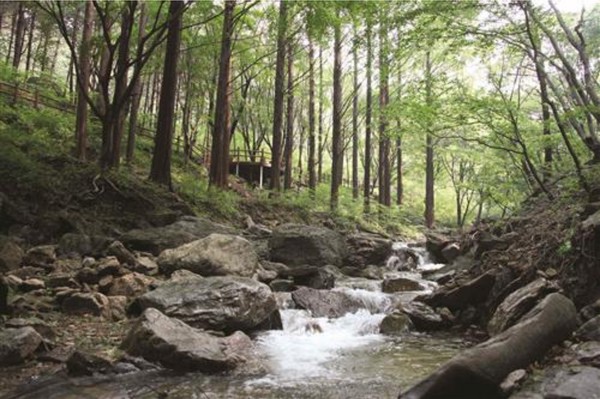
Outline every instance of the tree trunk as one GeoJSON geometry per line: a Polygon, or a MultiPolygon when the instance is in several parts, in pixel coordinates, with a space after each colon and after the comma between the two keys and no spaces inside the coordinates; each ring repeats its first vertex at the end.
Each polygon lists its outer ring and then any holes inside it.
{"type": "MultiPolygon", "coordinates": [[[[424,215],[425,219],[425,226],[428,228],[432,228],[435,220],[434,209],[435,205],[434,192],[434,161],[433,138],[428,128],[426,135],[426,171],[425,194],[425,211],[424,215]]],[[[430,54],[428,50],[426,54],[425,77],[426,103],[431,106],[432,103],[432,68],[430,54]]]]}
{"type": "Polygon", "coordinates": [[[286,136],[284,152],[285,167],[284,178],[284,189],[289,190],[292,185],[292,160],[294,141],[294,105],[293,82],[293,45],[289,42],[287,45],[287,103],[286,126],[286,136]]]}
{"type": "Polygon", "coordinates": [[[371,189],[371,138],[372,134],[371,130],[372,116],[372,50],[371,35],[371,24],[368,20],[366,31],[367,50],[366,65],[366,77],[367,81],[366,94],[365,140],[365,156],[364,179],[364,203],[365,213],[369,213],[371,189]]]}
{"type": "Polygon", "coordinates": [[[18,69],[23,51],[24,35],[26,24],[24,12],[25,11],[22,3],[20,2],[17,10],[16,25],[15,30],[14,49],[13,62],[12,64],[15,69],[18,69]]]}
{"type": "MultiPolygon", "coordinates": [[[[72,54],[71,55],[69,64],[68,75],[68,79],[69,93],[73,94],[74,88],[74,78],[75,72],[74,70],[76,61],[72,54]]],[[[73,24],[71,38],[71,43],[77,43],[77,35],[79,28],[80,11],[80,7],[77,7],[73,24]]]]}
{"type": "Polygon", "coordinates": [[[27,46],[26,67],[27,72],[33,69],[33,62],[32,64],[33,59],[32,55],[33,51],[33,45],[35,26],[36,19],[36,15],[35,11],[32,11],[29,23],[28,32],[27,46]]]}
{"type": "Polygon", "coordinates": [[[87,139],[87,128],[88,106],[86,97],[89,90],[89,84],[91,69],[90,51],[91,49],[91,41],[93,29],[93,13],[94,9],[91,1],[87,1],[85,7],[85,13],[84,18],[82,39],[80,45],[80,78],[77,82],[77,89],[78,93],[77,104],[76,127],[75,131],[76,139],[76,157],[82,161],[86,159],[87,139]]]}
{"type": "MultiPolygon", "coordinates": [[[[399,115],[397,119],[398,136],[396,140],[396,159],[397,177],[396,204],[400,206],[403,204],[403,196],[404,192],[403,181],[403,170],[402,127],[402,123],[401,118],[399,115]]],[[[400,60],[398,63],[398,103],[401,104],[402,100],[402,64],[400,60]]]]}
{"type": "Polygon", "coordinates": [[[323,153],[324,149],[323,126],[324,104],[323,95],[323,65],[322,48],[323,47],[319,46],[319,109],[318,130],[318,134],[317,169],[317,182],[320,183],[322,182],[323,153]]]}
{"type": "Polygon", "coordinates": [[[230,112],[230,69],[232,38],[234,21],[233,18],[233,13],[235,5],[235,0],[226,0],[225,5],[219,69],[215,107],[215,114],[212,147],[210,170],[210,184],[222,188],[226,188],[228,183],[229,163],[229,147],[230,143],[229,136],[230,112]]]}
{"type": "Polygon", "coordinates": [[[391,206],[390,183],[391,178],[390,173],[390,140],[386,132],[388,123],[386,114],[389,101],[388,86],[389,68],[387,56],[387,31],[385,23],[381,23],[379,35],[380,41],[379,57],[380,81],[379,104],[379,161],[379,203],[386,206],[391,206]]]}
{"type": "Polygon", "coordinates": [[[308,117],[309,121],[308,156],[308,172],[309,178],[308,185],[312,195],[314,196],[314,191],[316,187],[315,153],[316,151],[315,144],[315,77],[314,68],[315,64],[314,47],[311,39],[309,37],[309,102],[308,117]]]}
{"type": "MultiPolygon", "coordinates": [[[[126,152],[126,162],[130,163],[134,160],[135,143],[138,119],[138,115],[140,106],[142,91],[142,81],[141,76],[138,76],[133,86],[128,131],[128,136],[126,152]]],[[[139,16],[137,53],[140,54],[143,49],[143,40],[147,17],[147,8],[146,3],[142,2],[139,16]]]]}
{"type": "Polygon", "coordinates": [[[284,82],[285,55],[286,47],[287,9],[287,1],[280,1],[277,42],[277,51],[275,71],[275,86],[274,97],[273,120],[272,147],[272,159],[270,188],[273,190],[280,190],[280,168],[281,156],[282,134],[283,110],[284,82]]]}
{"type": "Polygon", "coordinates": [[[341,185],[343,173],[343,151],[341,117],[342,119],[342,79],[341,28],[338,22],[334,30],[334,58],[333,81],[333,98],[332,102],[333,106],[332,135],[332,160],[331,191],[330,206],[331,210],[337,209],[339,198],[339,186],[341,185]]]}
{"type": "Polygon", "coordinates": [[[352,187],[353,199],[358,199],[359,195],[358,157],[358,80],[358,56],[357,54],[358,40],[354,41],[352,55],[353,53],[353,83],[354,89],[352,111],[352,187]]]}
{"type": "Polygon", "coordinates": [[[167,187],[172,191],[171,170],[171,158],[174,123],[175,101],[177,89],[177,79],[178,75],[177,70],[181,34],[182,18],[182,13],[184,6],[184,1],[171,1],[169,8],[169,20],[163,74],[161,93],[157,124],[157,131],[155,137],[155,144],[150,174],[149,179],[167,187]]]}

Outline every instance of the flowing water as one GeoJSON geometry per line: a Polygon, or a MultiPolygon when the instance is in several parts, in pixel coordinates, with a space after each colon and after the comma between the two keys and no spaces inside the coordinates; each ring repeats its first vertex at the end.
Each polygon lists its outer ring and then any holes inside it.
{"type": "MultiPolygon", "coordinates": [[[[358,278],[348,278],[339,280],[335,289],[362,301],[364,309],[333,319],[312,317],[308,311],[290,308],[293,303],[287,294],[278,294],[284,330],[263,332],[256,337],[258,353],[265,362],[267,373],[259,376],[208,376],[194,373],[182,375],[162,372],[104,383],[104,389],[125,389],[131,397],[150,398],[162,397],[179,398],[396,398],[401,391],[425,376],[458,352],[464,346],[460,340],[452,336],[409,333],[393,338],[379,334],[379,323],[395,304],[410,300],[419,293],[386,294],[381,292],[381,281],[358,278]]],[[[424,249],[412,248],[418,259],[416,270],[411,272],[388,271],[387,275],[403,275],[420,279],[419,271],[435,269],[441,267],[430,263],[424,249]]],[[[396,252],[405,249],[405,244],[395,244],[396,252]]],[[[434,283],[423,281],[428,291],[434,287],[434,283]]],[[[79,389],[78,395],[87,394],[79,389]]]]}

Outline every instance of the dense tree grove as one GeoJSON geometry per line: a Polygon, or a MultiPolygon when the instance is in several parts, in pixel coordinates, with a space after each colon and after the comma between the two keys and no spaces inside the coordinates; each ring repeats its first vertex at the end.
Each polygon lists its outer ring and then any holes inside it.
{"type": "Polygon", "coordinates": [[[572,174],[585,191],[589,186],[588,164],[600,162],[600,99],[598,79],[600,7],[572,14],[551,1],[414,0],[409,2],[284,0],[277,2],[227,0],[210,2],[72,1],[2,2],[0,10],[0,50],[4,64],[2,83],[52,82],[73,107],[76,117],[72,144],[74,156],[85,162],[97,162],[102,171],[136,163],[135,148],[143,145],[142,138],[153,143],[149,178],[172,189],[171,162],[196,163],[207,167],[205,179],[218,189],[227,189],[234,164],[241,160],[264,164],[265,170],[256,182],[273,191],[309,191],[313,199],[320,184],[329,186],[331,209],[337,209],[341,196],[350,196],[366,214],[389,208],[407,208],[422,217],[427,228],[435,225],[437,214],[451,215],[458,227],[491,215],[506,215],[526,196],[540,194],[553,198],[547,185],[572,174]]]}

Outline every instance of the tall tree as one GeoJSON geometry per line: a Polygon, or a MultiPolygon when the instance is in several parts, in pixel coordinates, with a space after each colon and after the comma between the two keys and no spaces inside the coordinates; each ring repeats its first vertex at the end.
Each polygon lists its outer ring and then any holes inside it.
{"type": "Polygon", "coordinates": [[[366,77],[367,81],[366,94],[366,105],[365,128],[365,155],[364,178],[364,199],[365,213],[369,212],[371,189],[371,159],[372,113],[372,34],[371,21],[368,19],[366,30],[366,45],[367,49],[366,64],[366,77]]]}
{"type": "Polygon", "coordinates": [[[387,130],[388,123],[387,108],[389,101],[389,83],[388,46],[387,37],[388,33],[384,14],[381,18],[379,36],[379,75],[380,79],[379,86],[379,127],[378,131],[379,137],[379,166],[378,170],[379,192],[379,203],[390,207],[391,203],[390,186],[391,175],[390,170],[390,141],[387,130]]]}
{"type": "Polygon", "coordinates": [[[271,190],[280,190],[280,170],[282,138],[283,107],[284,103],[284,76],[285,62],[287,19],[287,1],[280,0],[279,13],[277,39],[277,51],[275,71],[275,89],[274,94],[273,117],[272,150],[272,160],[270,186],[271,190]]]}
{"type": "Polygon", "coordinates": [[[292,182],[292,159],[294,143],[294,95],[293,91],[294,87],[293,64],[294,59],[293,54],[293,45],[290,39],[288,40],[287,49],[287,88],[286,92],[287,98],[286,121],[286,135],[284,153],[285,168],[284,179],[284,189],[287,190],[291,188],[292,182]]]}
{"type": "MultiPolygon", "coordinates": [[[[358,106],[358,99],[359,95],[358,86],[358,56],[357,52],[358,44],[358,37],[355,37],[352,50],[353,60],[353,88],[352,119],[352,191],[354,199],[358,199],[359,195],[358,157],[358,115],[359,111],[358,106]]],[[[358,35],[355,31],[355,36],[359,36],[358,35]]]]}
{"type": "Polygon", "coordinates": [[[226,188],[228,183],[229,165],[229,153],[230,143],[229,132],[230,116],[231,112],[230,107],[231,100],[230,91],[230,77],[232,40],[234,24],[234,9],[236,4],[235,0],[226,0],[225,4],[221,45],[221,50],[219,60],[219,68],[215,106],[215,112],[211,155],[210,168],[210,183],[217,187],[226,188]]]}
{"type": "Polygon", "coordinates": [[[316,151],[315,128],[315,59],[313,41],[309,38],[309,101],[308,112],[309,134],[308,149],[308,168],[309,180],[308,185],[312,195],[314,195],[314,191],[316,187],[316,183],[315,156],[316,151]]]}
{"type": "Polygon", "coordinates": [[[23,47],[25,32],[26,24],[25,13],[25,9],[22,2],[19,2],[16,15],[16,24],[15,31],[13,63],[12,64],[14,68],[18,69],[23,51],[23,47]]]}
{"type": "Polygon", "coordinates": [[[91,51],[93,27],[94,23],[94,9],[91,1],[87,1],[85,6],[83,26],[83,32],[79,52],[80,56],[79,61],[80,76],[77,82],[77,107],[75,133],[76,137],[76,155],[78,159],[82,160],[86,159],[88,137],[87,132],[88,104],[86,98],[89,97],[89,86],[91,70],[91,59],[90,55],[91,51]]]}
{"type": "MultiPolygon", "coordinates": [[[[435,215],[434,210],[435,206],[434,189],[434,161],[433,138],[432,133],[428,127],[426,134],[426,161],[425,170],[426,174],[425,189],[425,211],[424,215],[425,219],[425,226],[428,228],[432,228],[435,220],[435,215]]],[[[425,56],[425,101],[428,106],[431,106],[433,99],[432,87],[433,81],[431,54],[430,49],[428,49],[425,56]]]]}
{"type": "Polygon", "coordinates": [[[162,84],[157,123],[157,131],[155,137],[153,154],[150,174],[149,178],[153,181],[168,187],[172,191],[171,168],[171,156],[174,126],[175,104],[178,74],[177,69],[180,49],[182,18],[184,7],[184,1],[177,0],[170,3],[169,10],[169,18],[162,84]]]}
{"type": "Polygon", "coordinates": [[[332,159],[331,188],[330,207],[333,211],[337,208],[339,200],[339,188],[342,182],[343,170],[343,148],[342,125],[342,44],[341,22],[339,20],[339,9],[337,9],[338,19],[334,27],[334,56],[333,79],[333,97],[332,102],[333,106],[332,113],[332,159]]]}

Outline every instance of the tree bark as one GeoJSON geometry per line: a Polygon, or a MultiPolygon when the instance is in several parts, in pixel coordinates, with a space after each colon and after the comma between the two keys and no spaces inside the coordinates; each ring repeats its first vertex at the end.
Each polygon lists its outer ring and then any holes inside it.
{"type": "MultiPolygon", "coordinates": [[[[434,190],[434,161],[433,138],[431,133],[428,127],[426,134],[426,171],[425,194],[425,211],[424,215],[425,219],[425,226],[432,229],[435,219],[434,209],[435,205],[434,190]]],[[[431,105],[432,101],[432,69],[430,52],[428,50],[426,54],[425,79],[426,101],[427,105],[431,105]]]]}
{"type": "Polygon", "coordinates": [[[182,18],[182,11],[184,7],[184,1],[171,1],[169,8],[169,18],[165,57],[163,72],[163,81],[161,91],[154,150],[149,180],[156,182],[165,186],[172,190],[171,171],[171,158],[174,127],[175,100],[177,91],[177,80],[178,76],[177,69],[181,34],[182,18]]]}
{"type": "Polygon", "coordinates": [[[277,45],[277,51],[275,73],[275,87],[274,96],[273,119],[272,148],[272,158],[270,188],[273,190],[280,190],[280,168],[281,156],[282,134],[283,110],[284,84],[285,53],[286,49],[287,8],[287,1],[280,1],[278,26],[277,45]]]}
{"type": "Polygon", "coordinates": [[[76,157],[82,161],[86,159],[87,139],[87,130],[88,106],[86,98],[89,90],[89,83],[91,71],[91,62],[90,58],[92,33],[94,20],[93,19],[94,9],[91,1],[87,1],[85,7],[82,39],[80,45],[80,53],[79,66],[81,73],[80,78],[77,82],[77,94],[78,92],[75,136],[76,134],[76,157]]]}
{"type": "MultiPolygon", "coordinates": [[[[128,164],[132,162],[134,158],[136,133],[137,130],[138,116],[142,92],[142,80],[140,75],[134,83],[132,92],[131,105],[129,120],[127,145],[126,152],[126,161],[128,164]]],[[[138,29],[139,29],[138,33],[137,54],[141,53],[143,49],[143,40],[147,17],[147,4],[142,2],[140,12],[138,29]]]]}
{"type": "Polygon", "coordinates": [[[13,63],[12,64],[15,69],[18,69],[23,51],[24,35],[26,24],[24,12],[25,11],[22,3],[19,4],[17,11],[15,32],[14,47],[13,63]]]}
{"type": "Polygon", "coordinates": [[[30,69],[33,69],[33,62],[32,64],[33,56],[32,58],[33,49],[34,33],[35,29],[36,15],[35,11],[32,11],[31,13],[28,30],[27,48],[26,63],[26,71],[30,71],[30,69]]]}
{"type": "Polygon", "coordinates": [[[292,185],[292,159],[294,143],[294,104],[293,81],[293,46],[289,41],[287,44],[287,105],[286,124],[286,136],[284,152],[285,167],[284,176],[284,190],[289,190],[292,185]]]}
{"type": "Polygon", "coordinates": [[[316,187],[315,153],[316,148],[315,137],[315,77],[314,68],[315,64],[314,47],[311,39],[309,37],[309,99],[308,120],[309,124],[308,153],[308,170],[309,180],[308,185],[312,195],[314,196],[314,191],[316,187]]]}
{"type": "Polygon", "coordinates": [[[342,131],[341,121],[342,115],[342,80],[341,27],[338,22],[334,29],[334,59],[333,82],[332,139],[332,161],[331,184],[331,191],[330,206],[331,210],[336,210],[339,202],[339,186],[341,185],[343,173],[343,154],[342,131]]]}
{"type": "Polygon", "coordinates": [[[352,184],[353,199],[358,199],[359,195],[358,157],[358,80],[358,56],[357,54],[358,40],[355,40],[352,51],[353,57],[353,83],[354,89],[352,109],[352,184]]]}
{"type": "Polygon", "coordinates": [[[323,63],[322,48],[323,47],[319,46],[319,105],[318,134],[317,139],[318,143],[317,158],[317,182],[322,183],[323,157],[324,146],[323,129],[324,101],[323,98],[323,63]]]}
{"type": "Polygon", "coordinates": [[[233,17],[233,13],[235,5],[235,0],[226,0],[225,5],[219,69],[215,107],[215,115],[210,170],[210,184],[222,188],[226,188],[228,183],[229,163],[229,148],[230,142],[229,137],[230,111],[230,85],[231,51],[233,28],[234,22],[233,17]]]}
{"type": "Polygon", "coordinates": [[[364,203],[365,213],[369,213],[371,189],[371,159],[372,113],[372,47],[371,38],[372,40],[371,24],[368,20],[366,31],[366,44],[367,48],[366,69],[366,77],[367,81],[366,94],[365,140],[365,156],[364,179],[364,203]]]}
{"type": "Polygon", "coordinates": [[[388,207],[391,205],[390,184],[391,177],[390,168],[390,140],[387,134],[387,128],[388,124],[386,112],[389,101],[388,87],[389,83],[389,68],[387,56],[387,30],[385,24],[381,22],[379,36],[380,40],[379,57],[380,82],[379,103],[379,161],[379,203],[388,207]]]}

